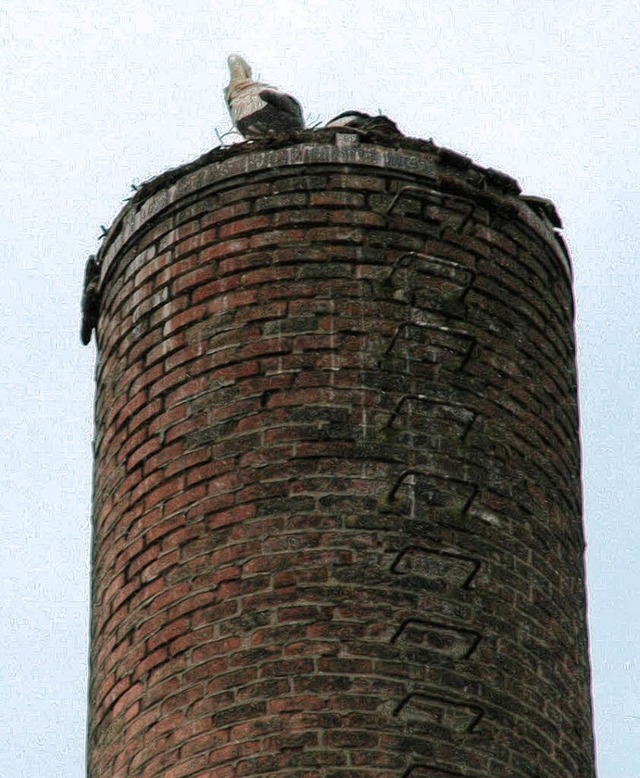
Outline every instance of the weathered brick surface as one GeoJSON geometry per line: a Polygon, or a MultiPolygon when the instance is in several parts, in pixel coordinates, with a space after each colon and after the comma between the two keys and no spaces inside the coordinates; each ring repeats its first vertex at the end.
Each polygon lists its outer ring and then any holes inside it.
{"type": "MultiPolygon", "coordinates": [[[[315,164],[254,170],[178,196],[113,251],[103,289],[97,374],[89,769],[90,778],[278,776],[284,778],[448,778],[590,778],[593,768],[583,576],[583,552],[571,286],[552,234],[534,228],[537,217],[511,196],[479,189],[476,204],[438,187],[433,177],[379,166],[315,164]]],[[[475,169],[445,170],[468,181],[475,169]]]]}

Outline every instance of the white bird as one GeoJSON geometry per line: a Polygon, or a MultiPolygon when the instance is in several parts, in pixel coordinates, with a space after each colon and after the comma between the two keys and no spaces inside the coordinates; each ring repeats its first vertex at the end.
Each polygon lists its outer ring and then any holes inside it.
{"type": "Polygon", "coordinates": [[[245,138],[261,137],[273,133],[283,133],[304,128],[302,109],[298,101],[291,96],[271,86],[253,80],[250,66],[239,54],[233,54],[228,57],[230,76],[230,83],[224,90],[224,94],[230,114],[236,127],[245,138]]]}

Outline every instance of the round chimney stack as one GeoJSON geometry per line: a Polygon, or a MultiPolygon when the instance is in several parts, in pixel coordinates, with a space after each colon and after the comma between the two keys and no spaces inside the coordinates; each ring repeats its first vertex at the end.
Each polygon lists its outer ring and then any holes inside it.
{"type": "Polygon", "coordinates": [[[89,778],[367,778],[594,778],[583,564],[580,469],[571,268],[552,203],[522,195],[514,179],[426,141],[341,129],[312,131],[220,149],[144,184],[115,220],[97,256],[99,299],[95,455],[89,778]]]}

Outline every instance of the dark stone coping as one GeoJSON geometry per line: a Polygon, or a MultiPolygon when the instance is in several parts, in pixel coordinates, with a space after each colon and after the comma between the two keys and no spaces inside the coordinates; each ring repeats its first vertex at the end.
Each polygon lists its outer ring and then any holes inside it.
{"type": "Polygon", "coordinates": [[[437,146],[431,141],[375,132],[364,133],[345,128],[300,131],[283,136],[254,140],[214,149],[193,161],[167,171],[142,184],[111,225],[96,257],[101,267],[101,281],[105,280],[114,259],[142,228],[152,226],[158,216],[200,190],[209,188],[227,180],[254,172],[305,166],[337,164],[375,169],[381,168],[424,178],[425,184],[449,193],[465,196],[502,211],[510,210],[531,229],[546,241],[556,254],[570,281],[572,277],[571,263],[563,240],[557,229],[561,224],[552,202],[543,198],[520,196],[520,187],[514,179],[498,171],[477,166],[467,157],[451,150],[437,146]]]}

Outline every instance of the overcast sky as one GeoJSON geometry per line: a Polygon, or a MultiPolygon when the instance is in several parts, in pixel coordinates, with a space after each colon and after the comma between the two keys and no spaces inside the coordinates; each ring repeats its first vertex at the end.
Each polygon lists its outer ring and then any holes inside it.
{"type": "Polygon", "coordinates": [[[599,778],[640,777],[640,499],[639,414],[640,247],[640,5],[623,0],[231,0],[131,0],[5,0],[0,7],[0,234],[2,241],[0,400],[0,778],[83,778],[84,768],[88,628],[92,414],[95,350],[79,345],[79,305],[85,257],[97,249],[101,224],[109,225],[131,192],[130,186],[217,146],[216,134],[230,128],[221,91],[227,80],[226,55],[234,50],[245,54],[261,79],[287,89],[301,100],[310,124],[351,108],[390,115],[406,134],[430,139],[516,177],[526,193],[552,198],[561,213],[574,264],[579,355],[589,599],[599,778]]]}

